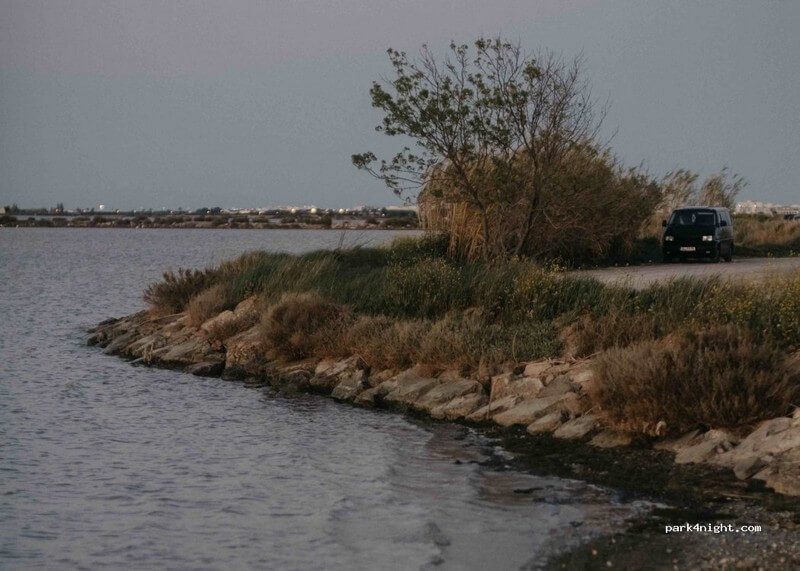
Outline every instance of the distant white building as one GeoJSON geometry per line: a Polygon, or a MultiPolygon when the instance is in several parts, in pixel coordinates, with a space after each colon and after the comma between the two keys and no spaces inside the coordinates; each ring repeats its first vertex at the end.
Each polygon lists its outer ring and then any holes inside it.
{"type": "Polygon", "coordinates": [[[794,213],[800,211],[800,205],[785,205],[768,202],[756,201],[746,201],[735,204],[734,213],[749,214],[781,214],[794,213]]]}

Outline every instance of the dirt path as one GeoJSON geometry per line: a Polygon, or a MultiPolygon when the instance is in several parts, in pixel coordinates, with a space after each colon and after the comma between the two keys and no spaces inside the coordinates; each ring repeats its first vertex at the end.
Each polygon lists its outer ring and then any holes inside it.
{"type": "Polygon", "coordinates": [[[581,270],[572,272],[572,275],[581,275],[594,277],[605,283],[620,283],[629,284],[635,288],[642,288],[658,281],[665,281],[673,278],[686,276],[699,277],[708,277],[716,275],[738,279],[756,280],[800,270],[800,256],[791,258],[739,258],[730,263],[691,262],[624,267],[605,268],[593,270],[581,270]]]}

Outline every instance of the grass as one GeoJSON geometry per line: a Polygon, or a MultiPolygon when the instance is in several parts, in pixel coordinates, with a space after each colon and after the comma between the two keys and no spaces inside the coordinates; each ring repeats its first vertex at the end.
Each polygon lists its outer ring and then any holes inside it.
{"type": "Polygon", "coordinates": [[[777,363],[800,347],[800,273],[757,284],[708,279],[680,278],[638,290],[565,274],[556,267],[543,267],[519,258],[490,264],[455,262],[443,256],[443,244],[435,239],[405,239],[386,247],[317,252],[297,256],[260,252],[250,253],[212,269],[168,275],[164,282],[149,287],[147,296],[156,311],[187,310],[194,324],[253,295],[258,297],[259,314],[237,324],[219,324],[226,330],[210,332],[219,342],[260,320],[263,345],[276,357],[287,360],[358,355],[373,369],[402,369],[419,363],[436,370],[455,369],[480,379],[523,362],[549,357],[598,355],[601,386],[594,398],[613,424],[649,434],[662,419],[670,430],[681,430],[691,425],[732,426],[783,412],[790,402],[800,404],[794,391],[800,380],[777,363]]]}

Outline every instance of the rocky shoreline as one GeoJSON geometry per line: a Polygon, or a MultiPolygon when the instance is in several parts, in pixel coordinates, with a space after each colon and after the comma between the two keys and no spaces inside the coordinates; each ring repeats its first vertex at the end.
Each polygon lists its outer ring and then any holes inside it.
{"type": "Polygon", "coordinates": [[[599,449],[625,447],[648,448],[671,452],[677,464],[695,464],[732,470],[736,477],[754,489],[768,488],[787,496],[800,496],[800,408],[790,417],[773,418],[752,426],[729,429],[695,430],[675,438],[649,438],[615,431],[604,426],[601,413],[592,409],[589,394],[594,377],[591,360],[548,360],[526,363],[491,378],[475,379],[464,378],[456,371],[435,372],[419,367],[403,370],[371,370],[357,355],[341,360],[308,360],[286,363],[270,358],[269,351],[264,348],[259,325],[255,324],[256,298],[248,298],[233,310],[225,311],[194,328],[185,313],[155,317],[144,311],[117,319],[109,319],[91,329],[87,344],[101,346],[107,354],[120,356],[139,364],[180,369],[195,375],[255,379],[289,391],[314,392],[359,406],[412,411],[432,418],[505,428],[522,427],[531,435],[548,435],[558,440],[584,443],[599,449]],[[251,324],[242,331],[233,324],[251,324]]]}

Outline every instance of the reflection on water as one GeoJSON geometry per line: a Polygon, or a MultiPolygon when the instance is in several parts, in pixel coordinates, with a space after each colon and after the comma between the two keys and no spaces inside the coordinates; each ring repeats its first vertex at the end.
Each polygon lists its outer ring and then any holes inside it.
{"type": "MultiPolygon", "coordinates": [[[[295,252],[338,245],[337,232],[313,231],[0,229],[0,427],[0,568],[109,567],[346,569],[359,568],[513,568],[537,563],[547,553],[617,526],[647,506],[620,503],[612,492],[576,481],[530,476],[477,464],[497,453],[494,445],[464,427],[444,424],[421,425],[397,415],[357,409],[314,396],[284,397],[264,388],[130,365],[84,345],[84,328],[107,317],[141,309],[141,289],[167,268],[205,266],[248,250],[263,248],[295,252]]],[[[388,239],[388,233],[366,232],[346,239],[373,242],[388,239]]]]}

